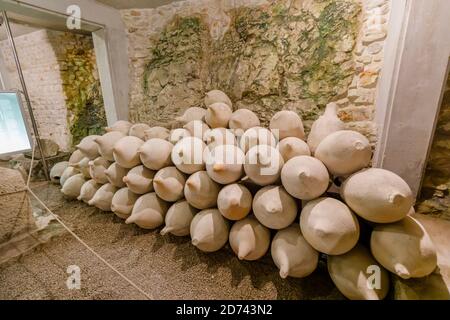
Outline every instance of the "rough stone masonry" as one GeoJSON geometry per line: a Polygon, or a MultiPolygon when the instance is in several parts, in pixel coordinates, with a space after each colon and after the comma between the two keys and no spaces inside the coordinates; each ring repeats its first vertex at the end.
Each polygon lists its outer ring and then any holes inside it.
{"type": "Polygon", "coordinates": [[[190,106],[202,106],[204,93],[211,89],[217,88],[226,92],[234,102],[234,108],[247,108],[256,111],[265,125],[276,111],[283,109],[295,110],[302,115],[307,128],[323,111],[324,105],[335,100],[340,107],[339,115],[349,128],[362,132],[375,142],[376,130],[373,120],[376,88],[382,64],[384,41],[387,35],[387,23],[390,5],[390,0],[252,0],[248,1],[214,0],[191,0],[174,3],[154,9],[141,9],[123,10],[122,15],[127,29],[131,83],[130,96],[130,119],[156,125],[173,126],[172,119],[190,106]]]}

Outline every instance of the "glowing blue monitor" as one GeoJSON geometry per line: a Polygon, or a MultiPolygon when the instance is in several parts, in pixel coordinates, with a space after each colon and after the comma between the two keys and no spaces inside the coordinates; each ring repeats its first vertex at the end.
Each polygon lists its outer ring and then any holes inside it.
{"type": "Polygon", "coordinates": [[[31,138],[21,101],[20,96],[17,92],[8,92],[0,91],[0,155],[7,155],[26,152],[31,150],[31,138]]]}

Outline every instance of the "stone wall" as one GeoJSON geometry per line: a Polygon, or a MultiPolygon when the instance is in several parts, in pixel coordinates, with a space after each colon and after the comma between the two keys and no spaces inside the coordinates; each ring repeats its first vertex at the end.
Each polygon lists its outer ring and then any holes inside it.
{"type": "MultiPolygon", "coordinates": [[[[41,137],[53,140],[59,145],[62,150],[68,150],[84,136],[90,133],[99,132],[106,123],[95,60],[92,38],[88,36],[42,29],[25,35],[16,37],[15,41],[25,80],[41,137]]],[[[8,74],[9,88],[21,88],[12,52],[7,41],[0,41],[0,48],[1,55],[8,74]]]]}
{"type": "Polygon", "coordinates": [[[449,74],[444,93],[440,112],[437,121],[436,129],[424,177],[421,193],[417,206],[417,211],[421,213],[429,213],[438,215],[443,218],[450,219],[450,74],[449,74]]]}
{"type": "Polygon", "coordinates": [[[276,111],[283,109],[295,110],[303,116],[307,128],[322,112],[325,105],[333,100],[339,103],[341,117],[350,127],[364,133],[374,142],[376,131],[373,121],[375,92],[383,58],[383,49],[390,4],[388,0],[192,0],[174,3],[154,9],[141,9],[123,10],[122,15],[127,29],[131,85],[129,110],[131,120],[171,126],[172,119],[190,106],[202,106],[204,93],[211,89],[221,89],[231,97],[235,108],[245,107],[256,111],[265,125],[276,111]]]}

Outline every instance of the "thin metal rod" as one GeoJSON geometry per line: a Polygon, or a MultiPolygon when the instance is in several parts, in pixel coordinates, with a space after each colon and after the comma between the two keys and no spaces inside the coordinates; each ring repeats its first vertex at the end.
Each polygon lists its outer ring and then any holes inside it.
{"type": "Polygon", "coordinates": [[[26,102],[35,137],[40,153],[44,171],[44,174],[47,181],[50,181],[48,168],[46,159],[45,158],[41,141],[38,129],[31,104],[27,89],[21,67],[16,48],[7,16],[6,11],[2,11],[2,14],[11,48],[12,49],[16,66],[26,102]]]}

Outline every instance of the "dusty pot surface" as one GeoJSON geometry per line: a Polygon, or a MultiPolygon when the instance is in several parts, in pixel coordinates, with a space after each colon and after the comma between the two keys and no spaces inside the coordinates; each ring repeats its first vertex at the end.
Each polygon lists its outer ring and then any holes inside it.
{"type": "Polygon", "coordinates": [[[63,172],[60,178],[60,185],[63,187],[68,178],[69,178],[74,175],[79,174],[80,172],[79,170],[71,166],[68,166],[63,172]]]}
{"type": "Polygon", "coordinates": [[[266,186],[257,192],[253,200],[253,211],[257,219],[265,226],[272,229],[282,229],[288,227],[294,221],[297,216],[297,202],[287,193],[283,187],[279,186],[266,186]]]}
{"type": "Polygon", "coordinates": [[[127,175],[130,169],[124,168],[119,165],[115,162],[114,162],[104,172],[107,178],[108,182],[115,186],[119,188],[125,187],[125,183],[123,182],[123,178],[127,175]]]}
{"type": "Polygon", "coordinates": [[[98,146],[98,149],[100,156],[109,161],[115,161],[113,155],[113,148],[116,143],[117,142],[122,138],[126,136],[127,135],[119,131],[112,131],[94,139],[98,146]]]}
{"type": "Polygon", "coordinates": [[[274,184],[279,181],[282,168],[284,164],[283,158],[277,149],[267,145],[258,145],[251,148],[246,154],[244,168],[245,174],[255,183],[261,186],[264,186],[274,184]]]}
{"type": "Polygon", "coordinates": [[[170,142],[174,145],[182,139],[186,137],[187,137],[191,136],[190,132],[186,129],[182,128],[177,128],[172,130],[171,131],[169,137],[169,142],[170,142]]]}
{"type": "Polygon", "coordinates": [[[173,167],[167,167],[160,170],[156,173],[153,179],[153,186],[156,193],[162,200],[170,202],[174,202],[180,200],[184,195],[184,187],[186,180],[184,174],[180,172],[177,168],[172,166],[173,167]]]}
{"type": "Polygon", "coordinates": [[[158,126],[157,126],[147,129],[144,133],[145,138],[144,140],[146,141],[152,139],[157,138],[165,140],[168,140],[170,134],[170,130],[166,128],[158,126]]]}
{"type": "Polygon", "coordinates": [[[85,156],[81,151],[77,149],[71,155],[68,161],[69,163],[69,165],[73,165],[77,163],[82,160],[85,156]]]}
{"type": "Polygon", "coordinates": [[[111,132],[116,131],[114,132],[119,132],[125,135],[128,135],[129,131],[132,126],[132,125],[130,122],[122,120],[118,120],[120,121],[116,121],[111,127],[105,127],[105,131],[107,132],[111,132]]]}
{"type": "Polygon", "coordinates": [[[202,140],[198,138],[194,137],[186,137],[179,141],[173,148],[171,152],[171,160],[180,171],[187,174],[191,174],[200,171],[204,170],[205,166],[204,159],[204,153],[206,146],[202,140]]]}
{"type": "Polygon", "coordinates": [[[114,195],[112,199],[111,206],[111,211],[115,213],[118,217],[124,219],[128,218],[131,214],[134,205],[139,196],[131,191],[126,187],[125,187],[118,190],[114,195]]]}
{"type": "Polygon", "coordinates": [[[205,117],[205,121],[210,128],[218,128],[220,127],[227,128],[230,119],[232,114],[232,109],[226,104],[221,102],[217,102],[208,106],[205,117]]]}
{"type": "Polygon", "coordinates": [[[435,246],[428,234],[421,224],[412,217],[408,216],[397,222],[390,224],[377,225],[373,231],[371,237],[371,250],[376,260],[388,270],[393,273],[404,279],[425,277],[430,274],[436,269],[437,263],[437,255],[435,246]]]}
{"type": "Polygon", "coordinates": [[[78,170],[79,170],[79,172],[83,174],[83,175],[86,179],[90,179],[92,178],[90,174],[89,165],[90,160],[89,159],[88,157],[84,157],[77,163],[70,166],[72,166],[78,170]]]}
{"type": "Polygon", "coordinates": [[[219,145],[205,155],[206,163],[206,170],[211,179],[221,184],[229,184],[238,181],[242,176],[244,171],[243,166],[245,159],[244,153],[237,147],[233,145],[219,145]]]}
{"type": "Polygon", "coordinates": [[[67,161],[63,161],[55,164],[51,169],[49,174],[50,176],[51,181],[56,184],[58,184],[60,183],[60,179],[63,173],[69,165],[69,162],[67,161]]]}
{"type": "Polygon", "coordinates": [[[142,140],[145,140],[145,131],[150,129],[151,127],[148,125],[143,123],[139,123],[131,126],[128,135],[130,136],[134,136],[142,140]]]}
{"type": "Polygon", "coordinates": [[[132,136],[127,136],[117,141],[113,148],[113,156],[115,161],[122,167],[130,169],[136,166],[141,164],[141,162],[138,151],[144,143],[144,141],[136,137],[132,136]]]}
{"type": "Polygon", "coordinates": [[[159,170],[165,167],[173,165],[171,158],[171,154],[173,147],[172,143],[166,140],[159,138],[153,138],[146,141],[138,150],[138,151],[142,164],[149,169],[154,170],[159,170]]]}
{"type": "Polygon", "coordinates": [[[89,205],[94,206],[98,208],[103,211],[111,211],[111,207],[112,199],[115,193],[118,189],[113,185],[109,183],[107,183],[100,187],[95,194],[93,198],[89,201],[88,202],[89,205]]]}
{"type": "Polygon", "coordinates": [[[280,269],[280,276],[283,278],[289,277],[301,278],[310,275],[317,267],[319,258],[319,254],[304,238],[298,225],[294,224],[286,228],[278,231],[272,241],[271,248],[271,255],[275,264],[280,269]]]}
{"type": "Polygon", "coordinates": [[[164,223],[165,216],[169,206],[168,203],[159,198],[155,193],[148,193],[141,196],[137,199],[135,203],[131,215],[125,220],[126,224],[136,223],[140,228],[147,229],[154,229],[160,226],[164,223]]]}
{"type": "Polygon", "coordinates": [[[278,149],[283,158],[285,162],[297,156],[310,156],[311,153],[307,144],[302,140],[298,138],[294,137],[287,137],[279,142],[278,149]]]}
{"type": "Polygon", "coordinates": [[[296,198],[303,200],[312,200],[322,195],[328,188],[330,180],[327,169],[321,161],[312,157],[306,156],[298,156],[289,160],[282,169],[281,176],[282,183],[287,192],[296,198]]]}
{"type": "Polygon", "coordinates": [[[213,252],[218,250],[224,246],[227,243],[229,234],[229,224],[223,217],[217,209],[207,209],[201,211],[194,216],[190,226],[190,233],[192,241],[192,244],[202,251],[209,252],[213,252]]]}
{"type": "Polygon", "coordinates": [[[65,196],[66,198],[71,199],[75,199],[80,196],[81,189],[83,185],[86,181],[86,179],[83,174],[79,173],[72,176],[67,179],[62,188],[61,191],[65,196]]]}
{"type": "Polygon", "coordinates": [[[87,203],[93,198],[95,194],[101,186],[101,184],[99,184],[94,180],[93,179],[86,181],[82,186],[80,192],[80,194],[77,199],[78,200],[87,203]]]}
{"type": "Polygon", "coordinates": [[[206,113],[206,109],[199,107],[191,107],[187,109],[186,109],[182,116],[176,118],[175,120],[180,122],[184,125],[192,121],[198,120],[203,121],[206,113]]]}
{"type": "Polygon", "coordinates": [[[358,243],[360,232],[359,223],[356,217],[348,207],[341,201],[331,198],[324,197],[309,201],[303,209],[300,216],[300,226],[303,235],[310,245],[319,251],[331,255],[337,255],[345,253],[351,250],[358,243]]]}
{"type": "Polygon", "coordinates": [[[192,120],[182,127],[190,132],[190,136],[198,138],[202,140],[206,132],[208,132],[210,129],[208,125],[202,121],[198,120],[192,120]]]}
{"type": "Polygon", "coordinates": [[[228,185],[221,189],[218,195],[217,201],[218,209],[224,217],[230,220],[240,220],[246,217],[250,213],[252,205],[252,195],[248,189],[244,186],[240,184],[235,184],[228,185]]]}
{"type": "Polygon", "coordinates": [[[413,198],[411,189],[403,179],[394,173],[387,170],[376,168],[370,168],[356,173],[351,176],[342,184],[340,192],[341,196],[350,208],[361,217],[369,221],[379,223],[387,223],[399,221],[405,217],[413,205],[413,198]]]}
{"type": "Polygon", "coordinates": [[[270,244],[270,231],[260,223],[252,216],[250,216],[233,224],[229,236],[229,240],[231,248],[240,260],[254,261],[264,256],[268,249],[270,244]]]}
{"type": "Polygon", "coordinates": [[[315,151],[320,142],[326,137],[332,133],[337,131],[344,130],[345,126],[343,122],[338,118],[337,113],[337,107],[338,107],[336,103],[329,103],[326,107],[324,114],[317,119],[312,125],[310,132],[308,136],[307,142],[312,154],[314,154],[315,151]]]}
{"type": "Polygon", "coordinates": [[[189,204],[195,208],[200,209],[205,209],[209,208],[216,207],[218,194],[220,190],[220,185],[212,180],[208,175],[206,171],[198,171],[190,176],[186,181],[184,188],[184,195],[189,204]]]}
{"type": "Polygon", "coordinates": [[[219,145],[224,145],[228,144],[232,145],[236,145],[236,138],[234,134],[233,134],[231,130],[224,128],[216,128],[206,132],[204,137],[203,138],[203,139],[211,151],[215,147],[219,145]]]}
{"type": "Polygon", "coordinates": [[[78,145],[75,147],[83,153],[83,155],[91,160],[96,158],[99,156],[98,147],[97,142],[96,144],[95,139],[99,137],[98,135],[91,135],[82,139],[78,145]]]}
{"type": "Polygon", "coordinates": [[[277,145],[277,141],[274,135],[268,129],[260,127],[253,127],[244,132],[240,139],[240,147],[243,152],[247,153],[249,149],[257,145],[268,145],[274,147],[277,145]]]}
{"type": "Polygon", "coordinates": [[[304,129],[301,117],[293,111],[284,110],[276,113],[272,118],[270,122],[270,129],[275,136],[279,141],[287,137],[296,137],[303,140],[305,136],[304,129]]]}
{"type": "Polygon", "coordinates": [[[148,193],[153,191],[153,178],[156,172],[147,168],[142,165],[133,168],[129,171],[125,177],[123,177],[123,181],[130,190],[131,191],[137,194],[143,194],[148,193]]]}
{"type": "Polygon", "coordinates": [[[242,136],[245,131],[253,127],[258,127],[261,125],[258,117],[253,111],[246,109],[242,108],[234,111],[230,118],[229,123],[229,128],[233,130],[234,134],[239,137],[242,136]]]}
{"type": "Polygon", "coordinates": [[[96,182],[100,184],[104,184],[108,182],[107,176],[106,176],[105,172],[109,167],[111,164],[111,162],[101,157],[99,157],[93,160],[92,160],[88,163],[89,165],[89,171],[90,175],[96,182]]]}
{"type": "Polygon", "coordinates": [[[359,244],[351,250],[343,255],[329,256],[327,260],[328,270],[332,280],[341,293],[350,300],[381,300],[385,298],[389,290],[389,274],[372,256],[366,248],[359,244]],[[374,277],[374,273],[379,271],[379,277],[374,277]]]}
{"type": "Polygon", "coordinates": [[[205,106],[208,107],[213,104],[218,102],[223,103],[227,105],[231,108],[232,108],[232,103],[228,96],[222,91],[216,89],[210,91],[206,93],[204,100],[205,106]]]}
{"type": "Polygon", "coordinates": [[[330,134],[323,139],[317,147],[314,154],[315,157],[323,162],[333,176],[347,176],[355,172],[368,166],[372,156],[372,151],[368,139],[358,132],[349,130],[342,130],[330,134]]]}
{"type": "Polygon", "coordinates": [[[160,231],[161,235],[166,235],[168,232],[176,236],[188,236],[190,233],[190,225],[194,215],[199,211],[194,208],[185,200],[180,200],[170,206],[165,217],[165,227],[160,231]]]}

